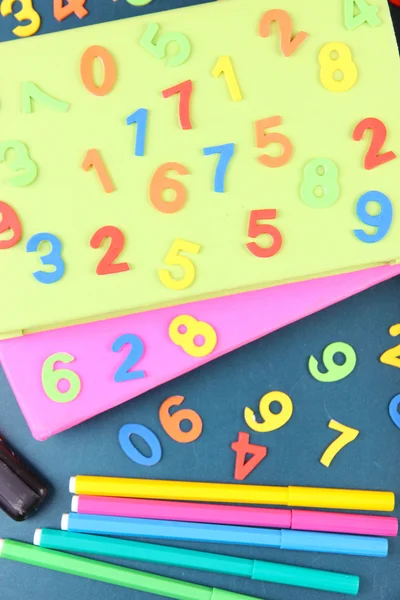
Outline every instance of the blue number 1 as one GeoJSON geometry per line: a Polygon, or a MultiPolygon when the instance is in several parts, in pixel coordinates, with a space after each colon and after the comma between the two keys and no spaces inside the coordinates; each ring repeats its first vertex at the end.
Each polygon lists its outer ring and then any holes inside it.
{"type": "Polygon", "coordinates": [[[225,190],[225,178],[228,165],[234,153],[234,143],[229,143],[223,145],[205,148],[203,150],[204,155],[207,156],[220,153],[220,157],[216,168],[214,180],[214,191],[222,194],[225,190]]]}
{"type": "Polygon", "coordinates": [[[137,122],[137,127],[135,148],[135,152],[134,152],[136,156],[144,156],[146,130],[147,126],[148,110],[144,108],[140,108],[134,112],[134,113],[127,117],[126,122],[127,125],[131,125],[137,122]]]}
{"type": "Polygon", "coordinates": [[[43,265],[50,265],[56,268],[50,272],[44,271],[37,271],[32,274],[38,282],[45,284],[50,284],[56,282],[61,279],[65,271],[65,265],[61,257],[62,246],[60,240],[55,235],[48,233],[37,233],[28,240],[26,247],[26,252],[33,252],[38,251],[40,244],[45,241],[49,242],[51,245],[51,250],[49,254],[39,257],[43,265]]]}
{"type": "Polygon", "coordinates": [[[142,341],[138,336],[131,334],[124,334],[115,340],[112,346],[112,352],[118,352],[127,344],[131,344],[131,349],[127,357],[117,370],[114,376],[114,382],[121,382],[131,380],[145,378],[145,371],[130,371],[131,368],[138,363],[143,356],[144,352],[144,345],[142,341]]]}

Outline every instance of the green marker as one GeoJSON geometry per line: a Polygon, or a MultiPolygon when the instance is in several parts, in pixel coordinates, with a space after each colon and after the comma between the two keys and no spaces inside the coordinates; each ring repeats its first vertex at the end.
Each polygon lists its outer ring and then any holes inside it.
{"type": "Polygon", "coordinates": [[[114,557],[195,569],[245,577],[255,580],[277,583],[347,594],[356,595],[359,588],[359,577],[350,575],[282,564],[215,554],[199,551],[99,536],[47,529],[39,529],[35,531],[34,543],[39,546],[56,550],[114,557]]]}

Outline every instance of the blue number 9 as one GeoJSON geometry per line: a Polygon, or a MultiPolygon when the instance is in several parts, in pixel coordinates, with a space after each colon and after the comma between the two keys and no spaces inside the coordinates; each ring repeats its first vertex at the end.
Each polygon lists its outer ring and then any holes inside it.
{"type": "Polygon", "coordinates": [[[50,265],[54,267],[54,270],[50,272],[44,271],[37,271],[32,274],[38,282],[45,284],[50,284],[56,282],[61,279],[65,271],[65,265],[61,257],[62,246],[60,240],[55,235],[48,233],[37,233],[28,240],[26,247],[26,252],[33,252],[38,251],[40,244],[45,241],[49,242],[51,245],[51,250],[49,254],[40,257],[41,263],[44,265],[50,265]]]}
{"type": "Polygon", "coordinates": [[[359,240],[366,243],[375,243],[381,241],[388,233],[392,223],[393,213],[392,203],[388,197],[379,191],[369,191],[361,196],[358,201],[356,209],[357,215],[361,222],[367,225],[372,226],[377,228],[376,233],[369,234],[360,229],[354,230],[354,233],[359,240]],[[367,205],[371,202],[375,202],[379,204],[381,209],[379,214],[374,216],[367,212],[367,205]]]}

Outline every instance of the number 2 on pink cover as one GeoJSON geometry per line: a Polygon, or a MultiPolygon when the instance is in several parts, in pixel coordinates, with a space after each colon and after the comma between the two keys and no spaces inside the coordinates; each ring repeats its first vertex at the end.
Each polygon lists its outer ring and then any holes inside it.
{"type": "Polygon", "coordinates": [[[309,36],[309,34],[303,31],[299,32],[292,38],[293,29],[291,17],[286,11],[279,9],[274,9],[265,13],[260,21],[259,30],[260,36],[265,38],[270,36],[271,32],[271,25],[273,22],[277,22],[280,30],[280,42],[282,54],[286,57],[291,57],[306,40],[309,36]]]}

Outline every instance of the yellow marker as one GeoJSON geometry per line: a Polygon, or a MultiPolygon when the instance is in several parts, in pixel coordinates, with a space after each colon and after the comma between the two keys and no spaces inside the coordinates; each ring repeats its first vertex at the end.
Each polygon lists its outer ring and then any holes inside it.
{"type": "Polygon", "coordinates": [[[86,476],[78,476],[70,478],[70,492],[75,494],[97,496],[143,498],[195,501],[233,503],[282,505],[304,507],[355,510],[394,511],[395,497],[393,492],[316,488],[289,486],[285,487],[263,486],[198,482],[186,482],[86,476]]]}

